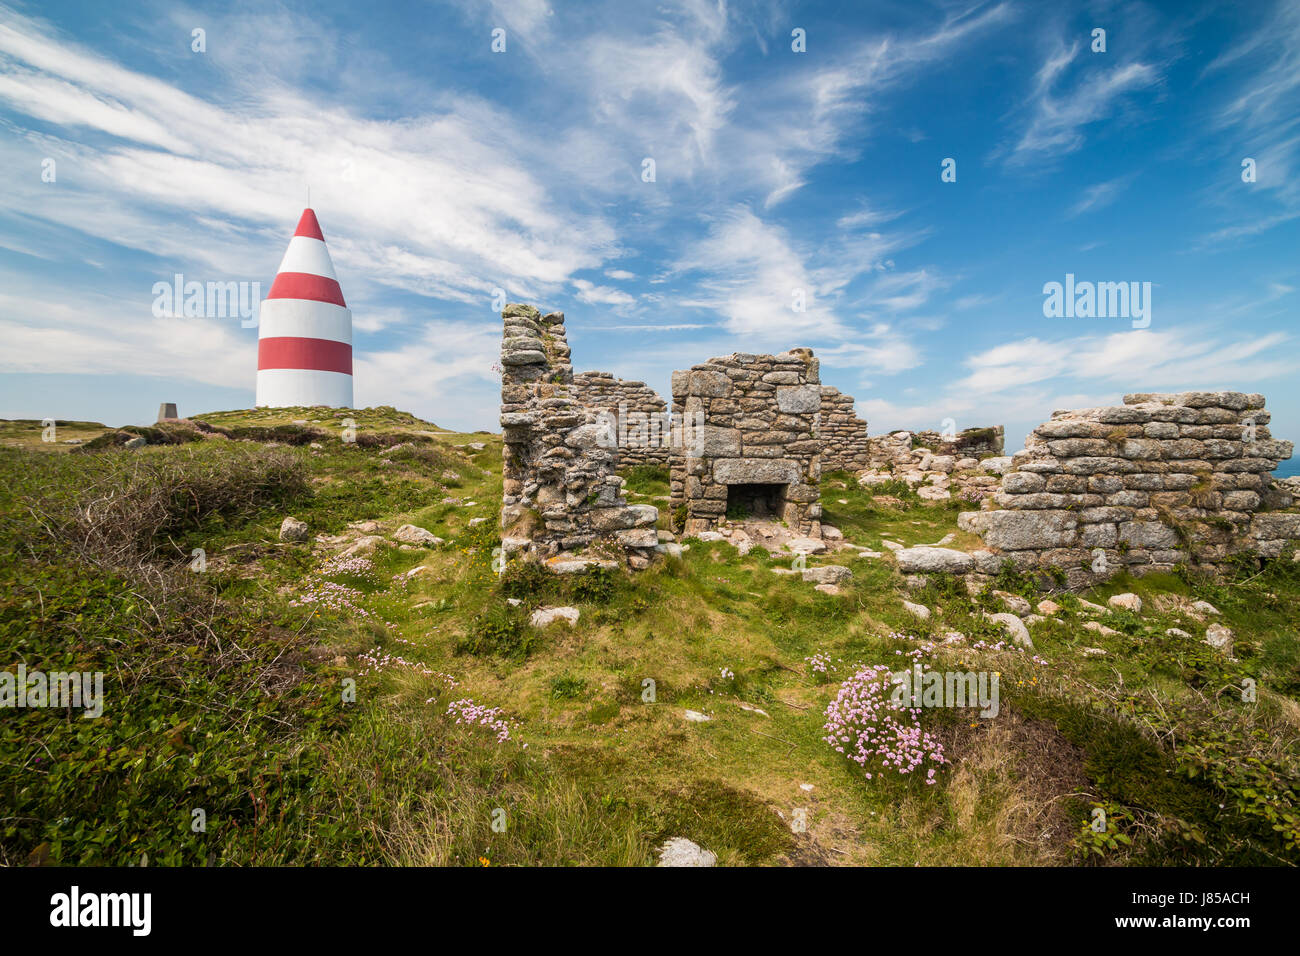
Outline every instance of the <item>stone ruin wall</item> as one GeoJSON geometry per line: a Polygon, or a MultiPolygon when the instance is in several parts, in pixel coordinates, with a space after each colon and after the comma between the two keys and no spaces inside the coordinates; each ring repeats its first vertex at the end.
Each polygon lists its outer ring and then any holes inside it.
{"type": "Polygon", "coordinates": [[[900,430],[868,439],[869,455],[868,467],[876,470],[891,468],[906,470],[914,465],[927,450],[934,455],[949,456],[958,460],[968,458],[979,460],[1004,456],[1004,426],[995,426],[967,428],[951,439],[945,438],[941,433],[931,430],[916,432],[900,430]]]}
{"type": "Polygon", "coordinates": [[[821,461],[819,362],[809,349],[794,349],[778,355],[733,354],[672,373],[673,419],[690,424],[681,445],[671,448],[671,504],[677,529],[689,535],[715,530],[726,514],[730,488],[780,487],[776,516],[801,535],[819,538],[821,511],[819,492],[821,461]]]}
{"type": "Polygon", "coordinates": [[[501,426],[504,432],[503,465],[502,548],[508,552],[518,551],[535,558],[558,560],[597,545],[627,560],[632,567],[647,567],[657,545],[657,508],[646,505],[628,505],[622,489],[623,479],[614,474],[618,455],[607,426],[598,422],[598,411],[583,404],[575,392],[563,313],[542,314],[532,306],[510,303],[503,311],[501,426]]]}
{"type": "Polygon", "coordinates": [[[859,417],[854,410],[855,399],[831,386],[823,385],[821,389],[821,409],[822,469],[826,471],[843,470],[854,472],[869,468],[871,460],[871,449],[867,431],[867,422],[859,417]]]}
{"type": "Polygon", "coordinates": [[[668,467],[670,457],[668,448],[670,432],[667,404],[661,396],[643,382],[620,380],[608,372],[587,371],[573,375],[573,393],[582,403],[599,411],[605,411],[615,416],[619,433],[618,450],[619,467],[645,465],[668,467]]]}
{"type": "Polygon", "coordinates": [[[1233,554],[1252,551],[1262,557],[1277,557],[1290,540],[1300,538],[1300,514],[1271,513],[1264,508],[1289,508],[1293,499],[1285,488],[1274,485],[1270,473],[1293,453],[1292,442],[1271,439],[1263,395],[1232,392],[1192,392],[1177,394],[1134,394],[1125,396],[1123,405],[1058,412],[1031,433],[1024,451],[1017,453],[987,509],[960,514],[959,527],[982,536],[986,549],[975,553],[976,572],[991,576],[1008,560],[1021,570],[1060,568],[1071,588],[1089,587],[1124,568],[1136,575],[1174,569],[1179,563],[1217,573],[1233,554]]]}
{"type": "Polygon", "coordinates": [[[939,455],[952,455],[958,458],[970,457],[979,460],[990,457],[999,457],[1004,455],[1004,426],[998,425],[986,427],[974,427],[965,429],[949,440],[940,432],[929,430],[913,433],[921,446],[930,449],[939,455]]]}

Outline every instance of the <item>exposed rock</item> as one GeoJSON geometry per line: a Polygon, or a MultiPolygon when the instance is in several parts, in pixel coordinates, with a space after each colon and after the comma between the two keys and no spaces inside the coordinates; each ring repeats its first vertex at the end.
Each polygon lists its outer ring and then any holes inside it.
{"type": "Polygon", "coordinates": [[[1009,611],[1023,618],[1031,612],[1031,605],[1027,599],[1009,592],[998,590],[994,590],[993,594],[1009,611]]]}
{"type": "Polygon", "coordinates": [[[851,577],[853,573],[849,568],[837,565],[827,565],[822,567],[808,568],[802,572],[802,579],[806,582],[810,582],[818,584],[837,584],[851,577]]]}
{"type": "Polygon", "coordinates": [[[563,554],[545,560],[544,565],[555,573],[562,574],[585,573],[589,570],[596,567],[613,569],[618,567],[618,562],[612,560],[563,554]]]}
{"type": "Polygon", "coordinates": [[[1202,600],[1198,600],[1191,605],[1192,610],[1200,614],[1218,616],[1221,612],[1211,604],[1202,600]]]}
{"type": "Polygon", "coordinates": [[[905,610],[906,610],[915,617],[922,621],[927,620],[932,616],[929,607],[904,600],[902,604],[905,610]]]}
{"type": "Polygon", "coordinates": [[[688,839],[676,836],[667,840],[659,849],[659,867],[711,867],[716,865],[717,857],[713,852],[706,850],[688,839]]]}
{"type": "Polygon", "coordinates": [[[815,538],[797,538],[787,542],[787,548],[792,551],[805,554],[819,554],[824,552],[828,549],[825,541],[815,538]]]}
{"type": "Polygon", "coordinates": [[[1041,614],[1050,617],[1055,615],[1061,610],[1060,605],[1050,600],[1044,600],[1039,602],[1036,609],[1041,614]]]}
{"type": "Polygon", "coordinates": [[[1112,608],[1131,611],[1134,613],[1140,613],[1143,606],[1143,602],[1139,596],[1129,592],[1111,596],[1107,602],[1108,606],[1112,608]]]}
{"type": "Polygon", "coordinates": [[[922,546],[895,551],[900,571],[907,573],[931,573],[938,572],[964,574],[974,569],[974,560],[971,555],[960,551],[936,547],[922,546]]]}
{"type": "Polygon", "coordinates": [[[403,543],[428,547],[435,547],[444,543],[444,540],[425,529],[411,524],[403,524],[392,536],[393,540],[403,543]]]}
{"type": "Polygon", "coordinates": [[[1181,629],[1170,627],[1165,632],[1166,636],[1176,637],[1184,639],[1191,639],[1193,635],[1181,629]]]}
{"type": "Polygon", "coordinates": [[[999,624],[1014,643],[1030,649],[1034,646],[1028,630],[1024,623],[1015,614],[1004,612],[983,615],[989,620],[999,624]]]}
{"type": "Polygon", "coordinates": [[[530,617],[530,624],[535,627],[543,628],[559,620],[565,621],[571,628],[578,622],[580,615],[579,609],[569,606],[561,607],[546,607],[535,610],[530,617]]]}
{"type": "Polygon", "coordinates": [[[308,540],[310,533],[306,523],[287,515],[283,520],[279,532],[279,539],[288,542],[302,542],[308,540]]]}
{"type": "Polygon", "coordinates": [[[383,544],[385,539],[381,536],[377,535],[368,535],[360,538],[342,552],[341,557],[351,557],[356,555],[373,553],[379,545],[383,544]]]}
{"type": "Polygon", "coordinates": [[[1231,656],[1234,648],[1234,632],[1225,626],[1212,622],[1206,629],[1205,643],[1226,655],[1231,656]]]}
{"type": "Polygon", "coordinates": [[[684,719],[690,722],[695,722],[700,723],[712,721],[713,718],[703,713],[689,709],[688,708],[684,713],[684,719]]]}

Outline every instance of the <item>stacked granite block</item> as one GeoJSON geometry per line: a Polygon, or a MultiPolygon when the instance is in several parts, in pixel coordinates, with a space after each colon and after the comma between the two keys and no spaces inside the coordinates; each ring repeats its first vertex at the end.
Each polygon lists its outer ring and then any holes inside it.
{"type": "Polygon", "coordinates": [[[980,511],[961,514],[958,525],[981,536],[988,548],[975,554],[977,572],[993,575],[1008,559],[1020,570],[1058,568],[1073,588],[1094,584],[1125,568],[1137,575],[1186,565],[1218,573],[1232,556],[1245,552],[1273,558],[1300,535],[1300,515],[1277,511],[1292,506],[1291,493],[1273,483],[1270,473],[1293,453],[1292,443],[1272,439],[1263,395],[1232,392],[1189,392],[1176,394],[1141,393],[1124,396],[1124,405],[1055,412],[1051,420],[1037,427],[1002,479],[1000,491],[980,511]]]}

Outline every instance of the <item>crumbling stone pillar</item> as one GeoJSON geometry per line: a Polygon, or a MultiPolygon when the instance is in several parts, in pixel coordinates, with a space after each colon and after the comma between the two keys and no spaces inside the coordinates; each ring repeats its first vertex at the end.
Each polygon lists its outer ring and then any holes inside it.
{"type": "Polygon", "coordinates": [[[631,567],[647,567],[658,543],[656,507],[627,504],[622,488],[623,480],[614,473],[618,453],[607,423],[598,421],[598,411],[582,404],[573,393],[573,375],[562,312],[543,315],[533,306],[510,303],[503,312],[501,425],[504,431],[502,528],[504,549],[544,559],[559,569],[573,566],[573,558],[586,555],[594,560],[625,558],[631,567]]]}
{"type": "Polygon", "coordinates": [[[867,431],[869,425],[854,412],[855,399],[831,386],[823,385],[821,389],[821,411],[822,467],[824,471],[842,470],[859,471],[871,467],[871,449],[867,431]]]}

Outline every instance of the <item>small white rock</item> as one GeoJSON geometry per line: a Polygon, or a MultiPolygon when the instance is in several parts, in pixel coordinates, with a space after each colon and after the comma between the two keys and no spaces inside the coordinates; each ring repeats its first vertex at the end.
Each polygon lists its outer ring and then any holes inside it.
{"type": "Polygon", "coordinates": [[[1008,635],[1015,643],[1030,649],[1034,647],[1028,629],[1017,615],[1005,612],[986,614],[986,618],[999,624],[1008,635]]]}
{"type": "Polygon", "coordinates": [[[717,855],[687,839],[680,837],[674,837],[666,841],[659,849],[659,867],[711,867],[716,865],[717,855]]]}
{"type": "Polygon", "coordinates": [[[1130,592],[1114,595],[1109,598],[1107,602],[1108,606],[1112,608],[1132,611],[1134,613],[1141,613],[1143,602],[1139,596],[1130,592]]]}
{"type": "Polygon", "coordinates": [[[905,610],[917,618],[924,621],[929,619],[931,615],[930,609],[926,606],[914,603],[904,600],[902,603],[905,610]]]}
{"type": "Polygon", "coordinates": [[[558,620],[565,620],[571,627],[578,622],[580,615],[580,610],[574,607],[565,606],[565,607],[540,608],[534,611],[530,618],[530,624],[535,627],[543,628],[558,620]]]}
{"type": "Polygon", "coordinates": [[[1231,656],[1234,642],[1234,632],[1225,626],[1213,622],[1207,628],[1205,639],[1206,643],[1225,654],[1231,656]]]}

